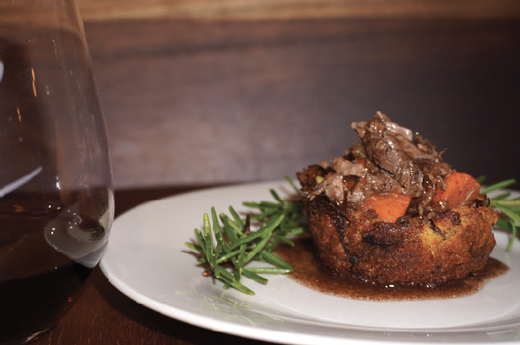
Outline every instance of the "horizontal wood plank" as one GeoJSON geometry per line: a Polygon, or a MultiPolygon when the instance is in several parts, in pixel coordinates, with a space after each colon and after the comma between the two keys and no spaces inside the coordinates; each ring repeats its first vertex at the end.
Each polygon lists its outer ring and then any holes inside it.
{"type": "Polygon", "coordinates": [[[520,161],[511,158],[505,147],[519,147],[520,139],[516,134],[520,121],[520,100],[517,96],[520,79],[520,22],[515,20],[406,20],[355,19],[246,22],[212,22],[184,20],[142,20],[95,23],[87,23],[86,29],[108,125],[116,188],[240,182],[281,178],[285,174],[292,176],[309,164],[341,155],[344,149],[357,140],[349,125],[351,121],[366,120],[380,109],[397,122],[420,132],[445,152],[444,158],[457,169],[476,175],[487,174],[491,181],[514,177],[520,169],[520,161]]]}
{"type": "Polygon", "coordinates": [[[345,18],[520,18],[520,3],[516,0],[476,0],[472,1],[464,0],[455,0],[451,1],[441,0],[424,1],[406,0],[368,0],[364,1],[352,0],[273,0],[269,1],[261,0],[179,0],[175,1],[159,0],[143,0],[139,1],[117,0],[78,0],[83,19],[87,21],[98,21],[124,19],[163,18],[218,20],[247,20],[345,18]]]}

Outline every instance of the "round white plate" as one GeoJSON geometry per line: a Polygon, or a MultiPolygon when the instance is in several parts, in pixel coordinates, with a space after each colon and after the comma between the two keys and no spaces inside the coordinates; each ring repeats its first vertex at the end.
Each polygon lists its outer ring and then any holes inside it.
{"type": "Polygon", "coordinates": [[[240,204],[244,201],[274,200],[268,190],[273,187],[284,199],[295,193],[286,181],[274,181],[198,191],[143,204],[117,218],[113,226],[108,249],[101,262],[101,269],[113,285],[133,300],[167,316],[207,329],[260,340],[288,344],[380,344],[396,342],[437,344],[458,343],[520,343],[520,243],[516,241],[511,252],[504,252],[510,236],[502,232],[496,232],[497,245],[491,256],[511,267],[506,274],[492,280],[480,291],[470,296],[444,300],[393,302],[379,302],[352,300],[323,294],[300,285],[286,276],[266,275],[270,282],[265,286],[244,277],[244,283],[257,293],[251,297],[232,289],[224,290],[221,282],[202,276],[203,269],[197,265],[196,257],[184,244],[195,240],[194,228],[202,229],[203,213],[209,213],[212,206],[216,207],[217,213],[227,213],[230,205],[240,212],[250,210],[240,204]]]}

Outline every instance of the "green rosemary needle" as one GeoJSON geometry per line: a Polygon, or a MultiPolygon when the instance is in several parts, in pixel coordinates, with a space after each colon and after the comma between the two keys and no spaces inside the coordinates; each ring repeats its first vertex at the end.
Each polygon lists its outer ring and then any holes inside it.
{"type": "MultiPolygon", "coordinates": [[[[495,225],[500,228],[511,232],[511,237],[506,250],[508,253],[511,249],[517,234],[517,228],[520,224],[520,198],[506,199],[510,197],[511,193],[507,192],[493,197],[489,199],[489,206],[490,206],[500,211],[507,219],[499,218],[495,225]]],[[[516,183],[516,179],[508,179],[483,188],[480,193],[485,194],[501,189],[506,188],[516,183]]],[[[485,175],[478,178],[481,183],[485,180],[485,175]]]]}
{"type": "MultiPolygon", "coordinates": [[[[198,244],[189,242],[185,243],[187,247],[200,253],[199,263],[209,266],[208,270],[215,278],[224,282],[224,288],[232,287],[246,294],[254,295],[253,291],[241,283],[244,276],[263,284],[267,284],[268,280],[259,274],[284,274],[293,272],[293,267],[288,263],[273,253],[277,244],[282,241],[292,246],[295,246],[289,236],[300,234],[307,231],[306,226],[301,226],[299,222],[303,216],[303,202],[299,200],[283,200],[273,189],[269,190],[275,201],[247,202],[242,203],[248,207],[257,210],[261,213],[250,214],[244,219],[240,217],[233,207],[229,207],[229,216],[223,213],[218,214],[213,206],[211,210],[211,215],[203,214],[203,230],[194,229],[198,244]],[[268,267],[245,267],[252,261],[258,261],[273,265],[268,267]],[[251,231],[251,221],[258,225],[258,230],[251,231]],[[231,264],[233,273],[227,268],[231,264]]],[[[286,177],[287,181],[297,190],[291,180],[286,177]]]]}

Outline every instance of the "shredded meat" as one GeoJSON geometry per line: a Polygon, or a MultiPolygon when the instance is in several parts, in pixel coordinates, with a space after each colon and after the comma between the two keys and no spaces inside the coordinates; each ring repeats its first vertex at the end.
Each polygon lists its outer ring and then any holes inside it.
{"type": "Polygon", "coordinates": [[[339,174],[343,176],[351,175],[361,177],[365,175],[365,169],[362,165],[353,163],[342,158],[333,158],[331,161],[332,168],[339,174]]]}
{"type": "Polygon", "coordinates": [[[317,184],[313,191],[309,194],[309,199],[313,199],[317,196],[324,192],[329,199],[340,204],[345,201],[345,193],[350,191],[343,178],[347,176],[364,177],[366,173],[366,169],[362,165],[350,162],[343,158],[338,157],[331,160],[329,165],[326,161],[322,161],[320,165],[322,169],[327,170],[331,169],[335,172],[327,174],[323,180],[317,184]]]}
{"type": "Polygon", "coordinates": [[[308,195],[311,200],[324,192],[331,201],[341,204],[346,201],[357,203],[361,203],[373,194],[396,192],[410,195],[413,199],[408,212],[423,217],[426,221],[446,210],[447,205],[437,203],[433,206],[432,201],[436,188],[445,188],[444,178],[450,173],[451,167],[446,163],[442,162],[441,155],[431,143],[419,135],[414,135],[412,131],[393,122],[383,113],[377,112],[370,121],[352,122],[351,126],[356,132],[360,140],[344,152],[344,156],[331,159],[329,163],[322,160],[323,178],[308,195]],[[345,176],[355,176],[357,183],[345,186],[345,176]],[[358,163],[357,159],[362,159],[364,165],[358,163]]]}
{"type": "Polygon", "coordinates": [[[392,174],[395,179],[406,191],[414,197],[419,197],[423,189],[422,183],[424,176],[423,172],[418,165],[414,162],[415,154],[421,159],[434,159],[434,157],[426,153],[413,144],[412,140],[411,131],[391,122],[386,115],[379,112],[365,126],[365,130],[361,139],[365,147],[368,157],[378,166],[392,174]]]}

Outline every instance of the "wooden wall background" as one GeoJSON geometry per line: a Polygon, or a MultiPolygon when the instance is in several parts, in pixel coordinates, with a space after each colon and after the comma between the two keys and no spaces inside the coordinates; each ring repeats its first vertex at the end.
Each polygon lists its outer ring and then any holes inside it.
{"type": "Polygon", "coordinates": [[[295,173],[307,165],[337,156],[357,138],[349,128],[350,121],[366,120],[380,109],[397,122],[420,132],[445,152],[444,156],[456,169],[477,175],[487,174],[490,182],[512,177],[520,178],[520,159],[517,154],[520,144],[520,3],[516,0],[471,1],[355,0],[280,0],[276,1],[210,0],[79,0],[108,127],[116,189],[230,183],[282,178],[295,173]]]}

